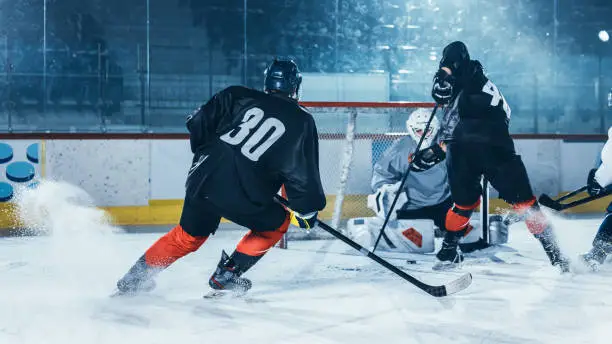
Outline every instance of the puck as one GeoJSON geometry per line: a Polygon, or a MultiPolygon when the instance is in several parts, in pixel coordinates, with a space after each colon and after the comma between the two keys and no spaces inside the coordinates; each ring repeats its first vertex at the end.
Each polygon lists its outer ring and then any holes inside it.
{"type": "Polygon", "coordinates": [[[410,259],[406,260],[406,263],[409,264],[415,264],[417,263],[416,260],[413,260],[410,259]]]}

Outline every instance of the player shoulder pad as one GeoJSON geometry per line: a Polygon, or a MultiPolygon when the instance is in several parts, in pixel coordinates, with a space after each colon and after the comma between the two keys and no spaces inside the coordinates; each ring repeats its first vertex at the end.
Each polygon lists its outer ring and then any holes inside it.
{"type": "Polygon", "coordinates": [[[220,92],[221,93],[225,93],[235,95],[245,95],[251,93],[255,91],[255,92],[257,91],[240,85],[231,85],[233,86],[229,86],[220,92]]]}

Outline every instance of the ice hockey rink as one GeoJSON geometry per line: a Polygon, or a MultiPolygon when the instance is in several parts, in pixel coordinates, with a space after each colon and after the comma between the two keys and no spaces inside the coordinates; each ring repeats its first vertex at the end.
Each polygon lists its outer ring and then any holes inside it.
{"type": "MultiPolygon", "coordinates": [[[[77,189],[39,189],[19,198],[20,205],[45,233],[37,236],[0,238],[0,343],[15,344],[119,343],[140,344],[227,342],[240,343],[608,343],[610,334],[612,263],[596,274],[579,269],[571,275],[561,276],[550,268],[538,242],[530,237],[523,223],[511,225],[509,244],[469,256],[459,272],[432,272],[433,257],[429,255],[399,255],[380,253],[389,261],[425,282],[442,284],[469,270],[475,279],[470,287],[456,295],[442,299],[433,298],[336,240],[293,241],[287,250],[275,248],[247,274],[255,284],[248,297],[240,299],[205,300],[201,297],[208,291],[207,280],[217,264],[222,249],[231,251],[245,230],[226,224],[199,250],[176,263],[158,277],[158,289],[147,295],[128,298],[110,298],[115,283],[145,249],[170,227],[117,228],[105,224],[100,211],[83,203],[87,196],[77,189]],[[414,259],[418,264],[408,264],[406,259],[414,259]]],[[[572,219],[553,216],[562,247],[574,257],[588,248],[600,218],[572,219]]]]}

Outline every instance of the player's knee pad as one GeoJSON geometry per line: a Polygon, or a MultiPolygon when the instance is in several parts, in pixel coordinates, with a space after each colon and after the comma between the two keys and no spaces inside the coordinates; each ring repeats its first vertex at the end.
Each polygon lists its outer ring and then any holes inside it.
{"type": "Polygon", "coordinates": [[[448,210],[445,221],[445,226],[448,231],[455,232],[460,231],[464,229],[468,226],[471,216],[473,212],[480,204],[480,199],[477,202],[471,205],[466,206],[455,204],[452,208],[448,210]]]}
{"type": "Polygon", "coordinates": [[[205,242],[208,237],[207,236],[195,237],[185,232],[181,226],[177,225],[169,232],[163,236],[145,252],[145,260],[148,265],[153,266],[168,266],[178,259],[190,253],[195,251],[205,242]]]}
{"type": "Polygon", "coordinates": [[[549,223],[546,217],[540,208],[535,196],[530,199],[526,201],[521,202],[517,202],[512,205],[514,210],[521,216],[525,218],[525,223],[529,231],[533,234],[540,234],[545,231],[548,226],[549,228],[549,223]]]}
{"type": "Polygon", "coordinates": [[[257,232],[251,231],[244,236],[238,244],[235,251],[252,256],[261,256],[263,255],[278,242],[287,231],[290,223],[290,218],[289,213],[280,227],[273,231],[269,231],[257,232]]]}

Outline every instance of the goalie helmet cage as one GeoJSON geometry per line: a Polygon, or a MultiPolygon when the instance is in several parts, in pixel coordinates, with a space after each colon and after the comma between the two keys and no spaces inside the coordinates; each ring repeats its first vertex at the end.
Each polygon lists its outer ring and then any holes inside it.
{"type": "MultiPolygon", "coordinates": [[[[319,219],[346,234],[346,224],[349,219],[354,218],[375,216],[374,212],[367,208],[367,196],[373,192],[370,184],[373,172],[373,166],[393,143],[408,136],[406,121],[412,112],[424,108],[433,110],[434,103],[424,102],[300,102],[314,117],[319,134],[320,163],[319,167],[323,186],[327,199],[327,206],[319,215],[319,219]]],[[[285,248],[294,240],[334,239],[335,238],[319,228],[315,228],[307,232],[292,226],[277,246],[285,248]]]]}

